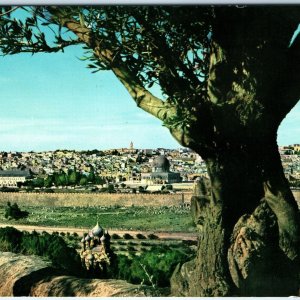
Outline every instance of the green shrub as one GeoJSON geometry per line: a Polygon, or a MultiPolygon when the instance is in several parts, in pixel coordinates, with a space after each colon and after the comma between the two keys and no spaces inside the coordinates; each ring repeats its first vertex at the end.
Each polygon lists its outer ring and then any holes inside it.
{"type": "Polygon", "coordinates": [[[28,217],[29,213],[30,212],[20,210],[20,209],[16,203],[15,202],[12,206],[10,202],[7,202],[7,207],[5,209],[5,217],[6,219],[10,219],[19,220],[19,219],[28,217]]]}
{"type": "Polygon", "coordinates": [[[117,269],[115,274],[116,278],[125,280],[130,281],[131,281],[131,275],[130,266],[132,262],[133,261],[126,256],[124,255],[118,255],[117,258],[117,269]]]}
{"type": "Polygon", "coordinates": [[[187,248],[183,250],[185,251],[172,249],[173,250],[167,250],[161,247],[156,248],[150,252],[146,249],[142,249],[147,251],[146,252],[142,252],[140,256],[135,256],[131,259],[130,259],[123,255],[118,255],[118,261],[117,259],[118,269],[116,273],[117,278],[126,280],[132,283],[137,284],[143,283],[150,285],[154,284],[159,287],[166,287],[170,285],[170,278],[176,266],[180,263],[188,261],[192,256],[192,252],[187,248]]]}
{"type": "Polygon", "coordinates": [[[127,233],[126,232],[123,236],[124,239],[133,239],[133,236],[127,233]]]}
{"type": "Polygon", "coordinates": [[[115,233],[111,235],[111,238],[114,239],[120,239],[120,236],[117,234],[115,233]]]}
{"type": "Polygon", "coordinates": [[[146,237],[142,234],[139,233],[136,235],[137,239],[146,239],[146,237]]]}
{"type": "Polygon", "coordinates": [[[123,241],[118,241],[118,245],[127,245],[127,243],[123,241]]]}
{"type": "Polygon", "coordinates": [[[154,239],[158,239],[160,238],[156,235],[154,234],[150,234],[149,233],[148,238],[153,240],[154,239]]]}
{"type": "Polygon", "coordinates": [[[25,232],[23,233],[12,227],[8,227],[4,228],[0,228],[0,251],[10,251],[16,253],[21,253],[27,255],[37,255],[45,257],[52,261],[53,265],[58,268],[63,269],[74,275],[78,275],[82,273],[81,261],[79,256],[75,249],[68,247],[63,238],[57,235],[51,235],[46,232],[39,234],[35,231],[31,233],[25,232]]]}
{"type": "Polygon", "coordinates": [[[23,235],[23,233],[12,227],[3,227],[5,228],[0,228],[0,250],[2,251],[15,252],[19,252],[20,250],[20,246],[23,235]]]}
{"type": "Polygon", "coordinates": [[[148,242],[141,241],[143,242],[139,243],[143,246],[149,246],[152,245],[148,242]]]}

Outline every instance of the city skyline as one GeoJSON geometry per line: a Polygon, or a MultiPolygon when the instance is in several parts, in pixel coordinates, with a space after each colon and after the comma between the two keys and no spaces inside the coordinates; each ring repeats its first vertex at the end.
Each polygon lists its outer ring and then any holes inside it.
{"type": "MultiPolygon", "coordinates": [[[[49,151],[59,149],[80,150],[107,149],[127,147],[132,140],[136,148],[165,148],[174,149],[182,147],[173,138],[161,122],[137,107],[126,90],[110,71],[101,71],[95,74],[91,74],[91,69],[86,68],[88,62],[77,59],[84,55],[83,51],[79,46],[67,48],[65,53],[47,54],[20,54],[19,55],[0,57],[0,77],[2,100],[0,107],[0,151],[49,151]]],[[[300,104],[298,103],[283,122],[278,131],[278,142],[279,146],[299,143],[298,137],[300,132],[299,120],[300,114],[300,104]]]]}

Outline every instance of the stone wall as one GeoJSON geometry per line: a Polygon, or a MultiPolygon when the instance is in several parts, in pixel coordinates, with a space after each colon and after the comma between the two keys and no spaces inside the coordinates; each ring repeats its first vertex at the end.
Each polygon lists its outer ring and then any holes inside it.
{"type": "MultiPolygon", "coordinates": [[[[20,205],[33,206],[52,206],[56,207],[85,206],[112,206],[116,205],[125,206],[178,206],[182,204],[182,202],[189,203],[192,195],[191,193],[177,194],[112,194],[104,193],[98,194],[76,193],[0,193],[0,205],[5,205],[9,200],[12,204],[15,202],[20,205]]],[[[300,190],[294,190],[293,193],[300,208],[300,190]]]]}
{"type": "Polygon", "coordinates": [[[80,206],[112,206],[116,205],[125,206],[179,206],[183,202],[190,203],[191,194],[107,194],[67,193],[0,193],[0,204],[5,205],[9,200],[12,204],[15,202],[20,205],[33,206],[55,206],[59,207],[80,206]]]}

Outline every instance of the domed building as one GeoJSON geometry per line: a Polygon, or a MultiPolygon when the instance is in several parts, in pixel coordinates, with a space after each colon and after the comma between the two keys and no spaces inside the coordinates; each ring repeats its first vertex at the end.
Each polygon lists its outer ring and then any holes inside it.
{"type": "Polygon", "coordinates": [[[170,172],[170,163],[168,159],[163,155],[160,155],[155,158],[152,163],[152,171],[153,173],[162,172],[170,172]]]}
{"type": "Polygon", "coordinates": [[[105,278],[108,269],[113,261],[115,256],[110,247],[110,236],[107,230],[106,231],[97,223],[94,228],[84,235],[81,241],[82,247],[80,252],[80,256],[82,261],[83,266],[90,272],[95,273],[98,277],[105,278]]]}
{"type": "Polygon", "coordinates": [[[141,181],[142,183],[151,184],[163,184],[167,183],[170,184],[174,183],[181,182],[181,180],[180,173],[171,172],[170,169],[170,163],[168,159],[163,155],[160,155],[155,158],[152,163],[152,172],[150,173],[142,173],[141,176],[141,181]]]}

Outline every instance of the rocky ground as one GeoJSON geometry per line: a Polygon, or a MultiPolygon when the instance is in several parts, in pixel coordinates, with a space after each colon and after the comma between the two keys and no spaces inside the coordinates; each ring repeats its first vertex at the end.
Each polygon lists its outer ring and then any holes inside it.
{"type": "Polygon", "coordinates": [[[101,297],[152,296],[166,296],[167,291],[159,291],[147,286],[141,285],[134,285],[121,280],[103,279],[93,279],[79,278],[63,274],[61,271],[52,267],[51,263],[37,256],[28,256],[6,252],[0,252],[0,272],[1,276],[0,285],[0,297],[23,296],[46,297],[52,296],[59,297],[67,296],[80,297],[101,297]]]}

